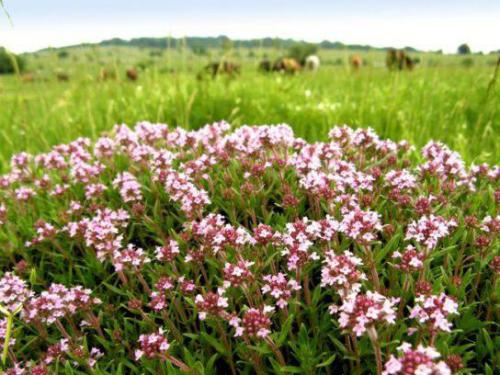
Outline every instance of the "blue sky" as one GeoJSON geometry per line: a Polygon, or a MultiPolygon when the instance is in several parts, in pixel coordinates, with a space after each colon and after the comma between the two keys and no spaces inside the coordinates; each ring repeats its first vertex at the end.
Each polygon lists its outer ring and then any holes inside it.
{"type": "Polygon", "coordinates": [[[12,20],[11,26],[5,16],[0,15],[0,44],[16,52],[30,51],[50,46],[61,46],[83,42],[94,42],[114,37],[128,38],[146,36],[214,36],[224,34],[234,38],[289,37],[316,42],[326,39],[333,41],[400,47],[408,45],[427,50],[441,49],[452,53],[461,42],[468,42],[472,49],[486,51],[500,49],[500,1],[471,0],[439,1],[380,1],[291,0],[283,1],[271,0],[233,1],[211,0],[141,0],[137,1],[101,0],[3,0],[12,20]]]}

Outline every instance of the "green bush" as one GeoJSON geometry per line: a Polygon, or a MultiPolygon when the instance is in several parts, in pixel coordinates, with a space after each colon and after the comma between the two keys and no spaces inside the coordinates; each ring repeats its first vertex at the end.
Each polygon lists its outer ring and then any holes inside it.
{"type": "Polygon", "coordinates": [[[0,46],[0,74],[9,74],[14,73],[17,71],[23,71],[25,64],[24,60],[19,56],[9,52],[4,48],[0,46]]]}
{"type": "Polygon", "coordinates": [[[316,54],[318,49],[317,45],[309,43],[298,43],[289,48],[288,52],[288,56],[295,59],[301,64],[303,65],[305,63],[305,59],[310,55],[316,54]]]}

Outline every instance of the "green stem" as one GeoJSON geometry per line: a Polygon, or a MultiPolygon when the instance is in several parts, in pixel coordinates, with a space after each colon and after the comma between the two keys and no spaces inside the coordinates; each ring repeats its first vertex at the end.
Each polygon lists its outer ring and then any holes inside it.
{"type": "Polygon", "coordinates": [[[8,354],[9,344],[12,330],[13,320],[13,316],[12,314],[8,314],[6,318],[7,318],[7,324],[6,331],[4,339],[4,344],[1,361],[2,359],[2,367],[4,367],[5,366],[8,354]]]}

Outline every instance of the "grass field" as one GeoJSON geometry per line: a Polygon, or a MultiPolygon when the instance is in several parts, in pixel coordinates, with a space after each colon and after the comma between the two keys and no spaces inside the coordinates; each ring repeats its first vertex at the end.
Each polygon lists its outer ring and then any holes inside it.
{"type": "MultiPolygon", "coordinates": [[[[317,74],[305,73],[293,77],[276,74],[263,74],[257,71],[258,59],[242,52],[235,59],[243,63],[242,76],[234,79],[223,77],[199,82],[195,75],[210,58],[176,52],[152,57],[149,50],[102,48],[98,50],[88,48],[71,52],[68,58],[60,59],[54,51],[28,57],[28,69],[34,71],[35,82],[24,82],[16,76],[0,77],[0,140],[1,144],[0,161],[3,165],[13,153],[25,150],[33,152],[47,149],[52,145],[81,136],[96,137],[99,132],[110,129],[115,123],[133,124],[138,121],[145,120],[196,129],[205,124],[224,119],[235,125],[289,123],[298,135],[310,140],[325,139],[327,129],[333,125],[346,123],[352,126],[371,126],[385,137],[409,140],[420,146],[432,139],[444,141],[470,162],[497,161],[497,142],[500,120],[500,95],[496,85],[489,86],[493,77],[495,56],[473,56],[471,68],[463,66],[464,57],[429,54],[420,55],[421,63],[414,72],[388,72],[384,66],[384,53],[368,53],[363,56],[369,65],[353,73],[346,63],[349,53],[327,52],[320,54],[325,64],[317,74]],[[124,73],[127,68],[138,65],[146,67],[136,82],[127,81],[124,73]],[[98,79],[101,67],[116,71],[118,80],[103,82],[98,79]],[[58,70],[70,75],[69,82],[57,82],[55,75],[58,70]]],[[[280,54],[270,51],[271,56],[280,54]]]]}

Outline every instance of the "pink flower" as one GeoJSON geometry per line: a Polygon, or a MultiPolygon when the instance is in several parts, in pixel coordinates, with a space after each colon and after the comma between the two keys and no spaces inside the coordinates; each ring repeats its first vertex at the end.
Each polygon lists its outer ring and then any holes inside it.
{"type": "Polygon", "coordinates": [[[155,285],[155,290],[150,295],[151,300],[149,305],[153,310],[160,311],[167,306],[167,300],[166,302],[168,292],[173,289],[174,286],[171,278],[167,277],[161,277],[155,285]]]}
{"type": "Polygon", "coordinates": [[[291,297],[293,291],[301,290],[301,285],[292,279],[288,280],[285,274],[280,272],[275,275],[267,275],[263,276],[263,281],[265,282],[261,289],[263,294],[269,294],[277,300],[276,305],[281,309],[285,308],[288,304],[288,301],[291,297]]]}
{"type": "Polygon", "coordinates": [[[254,237],[257,242],[258,243],[262,245],[266,245],[271,242],[273,238],[274,232],[273,228],[268,225],[263,224],[259,224],[258,226],[253,229],[253,231],[254,237]]]}
{"type": "Polygon", "coordinates": [[[321,271],[321,287],[334,286],[342,297],[346,296],[353,291],[359,291],[361,281],[366,280],[366,275],[361,271],[359,269],[363,264],[361,259],[355,256],[351,252],[346,251],[341,255],[337,255],[332,251],[328,251],[325,255],[324,265],[321,271]]]}
{"type": "Polygon", "coordinates": [[[398,349],[402,354],[398,357],[394,357],[392,354],[390,358],[386,363],[383,375],[399,374],[400,375],[451,375],[452,373],[447,364],[443,361],[438,361],[440,354],[432,347],[426,347],[419,345],[416,349],[412,349],[411,345],[407,343],[403,343],[398,349]]]}
{"type": "Polygon", "coordinates": [[[422,216],[418,221],[412,221],[408,226],[406,234],[406,240],[414,239],[418,243],[424,245],[429,251],[435,248],[439,240],[449,235],[451,229],[453,229],[457,224],[455,220],[447,220],[440,216],[429,215],[431,216],[422,216]]]}
{"type": "Polygon", "coordinates": [[[393,188],[398,190],[398,191],[415,189],[416,185],[416,178],[408,170],[402,169],[404,170],[391,170],[385,175],[385,179],[388,185],[393,188]]]}
{"type": "Polygon", "coordinates": [[[268,315],[272,311],[273,311],[272,307],[266,306],[259,309],[251,308],[245,312],[241,321],[241,325],[240,329],[236,328],[236,336],[240,336],[244,335],[250,338],[259,338],[263,339],[269,336],[271,332],[271,321],[268,315]]]}
{"type": "Polygon", "coordinates": [[[11,312],[15,311],[21,306],[23,306],[26,301],[33,296],[33,292],[28,289],[25,282],[15,275],[9,272],[0,279],[0,304],[5,308],[11,312]]]}
{"type": "Polygon", "coordinates": [[[160,261],[167,262],[172,262],[179,253],[179,247],[177,241],[173,240],[174,239],[169,239],[165,245],[161,247],[160,246],[156,247],[155,253],[156,255],[156,259],[160,261]]]}
{"type": "Polygon", "coordinates": [[[216,254],[227,246],[240,247],[249,244],[255,244],[255,241],[251,235],[243,228],[236,228],[226,223],[222,215],[210,214],[199,221],[195,221],[191,223],[191,228],[194,239],[200,242],[203,248],[212,251],[216,254]]]}
{"type": "Polygon", "coordinates": [[[104,192],[107,188],[104,184],[98,183],[91,183],[93,184],[88,184],[84,186],[85,194],[85,198],[88,200],[102,196],[104,192]]]}
{"type": "Polygon", "coordinates": [[[143,249],[139,248],[132,244],[128,244],[126,249],[121,250],[115,250],[113,254],[113,264],[117,271],[122,271],[125,267],[129,267],[135,270],[142,268],[146,264],[151,262],[150,258],[146,254],[143,249]]]}
{"type": "Polygon", "coordinates": [[[136,202],[142,200],[141,185],[137,180],[135,176],[128,172],[124,172],[117,175],[113,182],[113,187],[119,189],[120,194],[124,202],[136,202]]]}
{"type": "Polygon", "coordinates": [[[223,296],[224,290],[220,288],[217,293],[209,292],[204,295],[198,294],[195,298],[195,303],[198,310],[198,315],[200,320],[205,320],[209,314],[211,317],[226,317],[227,313],[225,310],[228,306],[228,299],[223,296]]]}
{"type": "Polygon", "coordinates": [[[7,210],[6,206],[2,203],[0,203],[0,225],[2,225],[6,223],[7,219],[7,210]]]}
{"type": "MultiPolygon", "coordinates": [[[[7,330],[7,318],[4,318],[0,319],[0,347],[2,347],[3,348],[5,343],[4,341],[6,336],[7,330]]],[[[9,347],[10,347],[14,346],[16,341],[15,338],[11,337],[9,341],[9,347]]]]}
{"type": "Polygon", "coordinates": [[[66,316],[72,316],[80,312],[90,310],[96,305],[102,303],[99,299],[91,296],[91,291],[80,286],[76,286],[72,288],[67,288],[63,285],[53,283],[48,290],[43,291],[40,295],[30,298],[25,304],[21,316],[27,323],[38,321],[47,324],[52,324],[57,320],[66,316]]]}
{"type": "Polygon", "coordinates": [[[237,287],[247,282],[251,282],[253,279],[252,273],[249,268],[255,263],[253,262],[243,260],[239,260],[236,264],[226,263],[223,270],[224,278],[226,284],[227,282],[227,286],[237,287]]]}
{"type": "Polygon", "coordinates": [[[365,294],[350,294],[343,300],[343,304],[339,307],[332,306],[330,309],[331,313],[340,312],[339,323],[340,328],[351,330],[359,337],[366,332],[368,328],[372,327],[378,324],[394,324],[396,317],[396,305],[399,301],[399,298],[388,298],[376,292],[369,291],[365,294]]]}
{"type": "Polygon", "coordinates": [[[425,254],[416,250],[412,245],[408,245],[403,253],[396,251],[393,253],[392,258],[399,261],[395,266],[397,268],[405,272],[411,273],[421,269],[423,269],[425,257],[425,254]]]}
{"type": "Polygon", "coordinates": [[[450,332],[452,325],[448,320],[449,315],[453,315],[458,314],[458,305],[455,300],[447,296],[443,292],[439,295],[420,295],[415,300],[415,304],[410,313],[410,318],[415,319],[420,323],[428,326],[431,332],[441,331],[450,332]]]}
{"type": "Polygon", "coordinates": [[[21,187],[15,190],[15,196],[17,200],[24,202],[28,201],[36,195],[36,192],[31,188],[25,187],[21,187]]]}
{"type": "Polygon", "coordinates": [[[108,137],[100,137],[96,142],[94,146],[94,155],[99,159],[111,158],[113,155],[115,147],[115,143],[114,140],[108,137]]]}
{"type": "Polygon", "coordinates": [[[170,196],[173,201],[181,204],[181,209],[187,217],[192,217],[201,212],[206,205],[210,204],[210,200],[206,191],[197,187],[192,183],[190,178],[186,175],[173,170],[163,170],[158,172],[157,179],[163,182],[166,191],[170,196]]]}
{"type": "Polygon", "coordinates": [[[151,358],[160,357],[164,356],[167,352],[170,346],[165,336],[162,328],[158,328],[158,332],[154,332],[149,334],[141,334],[138,340],[139,347],[135,352],[135,359],[140,360],[143,356],[147,358],[151,358]]]}
{"type": "Polygon", "coordinates": [[[481,224],[481,230],[488,233],[495,235],[500,232],[500,215],[499,215],[494,218],[488,215],[483,220],[481,224]]]}
{"type": "Polygon", "coordinates": [[[376,232],[382,230],[382,226],[379,219],[380,215],[378,213],[371,211],[363,211],[359,208],[355,208],[347,212],[344,216],[340,224],[339,230],[347,236],[362,244],[368,244],[376,239],[376,232]]]}

